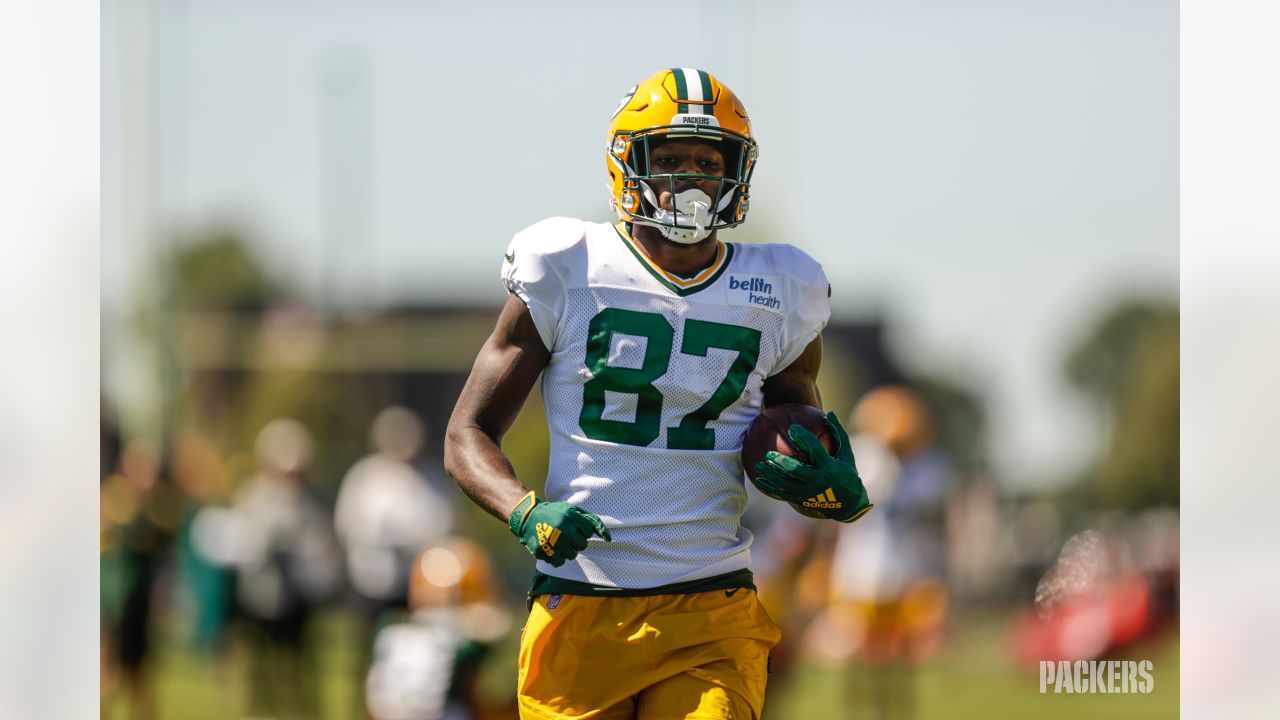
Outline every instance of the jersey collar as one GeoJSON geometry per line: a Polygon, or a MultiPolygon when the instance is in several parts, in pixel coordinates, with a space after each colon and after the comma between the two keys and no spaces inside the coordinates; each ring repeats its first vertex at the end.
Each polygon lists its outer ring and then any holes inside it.
{"type": "Polygon", "coordinates": [[[715,282],[727,268],[734,253],[733,243],[725,243],[717,240],[717,254],[713,262],[694,277],[684,278],[666,271],[650,258],[641,245],[633,240],[624,223],[620,222],[613,226],[625,246],[648,272],[665,287],[680,296],[686,296],[707,288],[715,282]]]}

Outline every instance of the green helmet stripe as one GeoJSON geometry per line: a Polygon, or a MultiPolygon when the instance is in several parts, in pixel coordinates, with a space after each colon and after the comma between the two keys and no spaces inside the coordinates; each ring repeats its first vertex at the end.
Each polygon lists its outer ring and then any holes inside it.
{"type": "MultiPolygon", "coordinates": [[[[715,100],[713,94],[711,82],[709,74],[703,70],[698,70],[698,74],[701,85],[702,93],[702,99],[709,102],[715,100]]],[[[702,106],[704,114],[713,114],[712,106],[702,106]]]]}
{"type": "MultiPolygon", "coordinates": [[[[676,82],[677,96],[677,101],[684,101],[688,100],[688,90],[682,68],[670,68],[676,82]]],[[[688,113],[688,104],[684,102],[678,102],[678,113],[688,113]]]]}

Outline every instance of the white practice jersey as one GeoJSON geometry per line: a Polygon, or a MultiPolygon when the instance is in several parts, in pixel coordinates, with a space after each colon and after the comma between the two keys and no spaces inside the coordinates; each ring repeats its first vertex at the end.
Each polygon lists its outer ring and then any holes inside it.
{"type": "Polygon", "coordinates": [[[375,638],[370,668],[366,678],[365,693],[368,714],[374,720],[457,720],[467,716],[447,695],[454,678],[459,650],[467,640],[461,629],[464,621],[449,609],[417,611],[407,622],[392,624],[381,629],[375,638]]]}
{"type": "Polygon", "coordinates": [[[586,551],[557,568],[539,560],[537,569],[547,575],[605,586],[640,589],[699,579],[748,568],[751,534],[739,524],[747,502],[740,456],[742,435],[761,409],[763,381],[789,366],[820,333],[829,319],[829,284],[820,265],[799,249],[783,244],[721,244],[715,263],[694,278],[682,279],[664,272],[625,234],[625,227],[552,217],[515,235],[501,270],[506,288],[525,302],[552,359],[542,378],[542,394],[550,431],[550,460],[545,497],[576,504],[600,516],[612,534],[612,543],[593,536],[586,551]]]}

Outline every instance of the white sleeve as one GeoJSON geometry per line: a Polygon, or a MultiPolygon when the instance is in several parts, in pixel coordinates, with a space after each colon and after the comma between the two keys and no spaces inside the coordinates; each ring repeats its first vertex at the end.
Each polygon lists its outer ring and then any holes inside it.
{"type": "Polygon", "coordinates": [[[830,316],[830,285],[821,265],[804,253],[794,248],[789,248],[794,256],[785,258],[788,272],[788,288],[789,300],[783,335],[783,353],[771,374],[776,374],[784,370],[799,357],[813,340],[819,336],[828,323],[830,316]]]}
{"type": "Polygon", "coordinates": [[[538,223],[516,234],[505,252],[501,273],[507,291],[519,297],[527,306],[544,345],[551,351],[555,349],[560,319],[565,305],[565,258],[561,257],[567,247],[573,246],[582,235],[581,222],[562,218],[553,218],[538,223]]]}

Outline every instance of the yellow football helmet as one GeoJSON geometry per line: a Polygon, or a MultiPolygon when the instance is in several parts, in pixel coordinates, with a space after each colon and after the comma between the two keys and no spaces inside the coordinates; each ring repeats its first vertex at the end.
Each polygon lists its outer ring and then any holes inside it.
{"type": "Polygon", "coordinates": [[[934,425],[928,408],[921,397],[914,391],[902,385],[885,385],[870,391],[859,400],[853,411],[853,424],[858,431],[866,433],[877,439],[900,457],[911,455],[932,443],[934,436],[934,425]]]}
{"type": "Polygon", "coordinates": [[[736,226],[744,221],[748,208],[749,182],[759,153],[745,107],[733,92],[708,72],[691,68],[673,68],[661,70],[629,90],[613,113],[606,147],[611,197],[610,203],[621,221],[656,226],[669,240],[688,245],[699,241],[715,230],[736,226]],[[715,143],[725,157],[725,173],[723,178],[696,174],[652,174],[649,165],[650,148],[669,138],[695,138],[715,143]],[[718,180],[714,199],[699,190],[688,190],[676,196],[674,212],[660,208],[653,183],[661,183],[674,194],[677,179],[718,180]]]}
{"type": "Polygon", "coordinates": [[[450,537],[425,549],[418,555],[410,573],[409,584],[409,606],[413,610],[471,604],[496,601],[499,596],[497,580],[492,562],[483,546],[469,539],[458,537],[450,537]]]}

